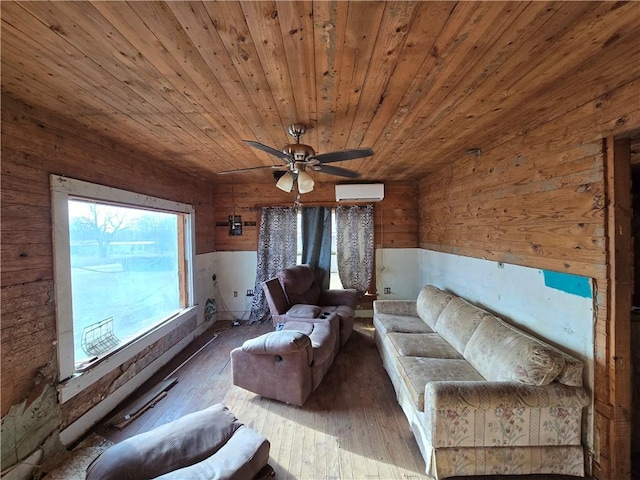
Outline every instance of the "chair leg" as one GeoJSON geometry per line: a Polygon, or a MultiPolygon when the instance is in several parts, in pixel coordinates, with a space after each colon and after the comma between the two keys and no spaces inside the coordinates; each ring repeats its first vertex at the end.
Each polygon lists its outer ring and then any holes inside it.
{"type": "Polygon", "coordinates": [[[266,480],[270,478],[274,478],[275,476],[275,470],[268,464],[267,464],[259,471],[253,479],[254,480],[266,480]]]}

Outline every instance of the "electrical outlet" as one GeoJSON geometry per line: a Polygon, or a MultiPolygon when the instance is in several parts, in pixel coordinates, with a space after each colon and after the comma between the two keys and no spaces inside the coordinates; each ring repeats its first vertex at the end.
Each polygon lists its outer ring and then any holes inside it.
{"type": "Polygon", "coordinates": [[[254,296],[254,291],[252,289],[248,289],[246,293],[246,296],[254,296]]]}
{"type": "Polygon", "coordinates": [[[384,294],[390,294],[391,292],[391,288],[389,287],[385,287],[384,290],[384,294]]]}
{"type": "Polygon", "coordinates": [[[233,294],[234,298],[238,296],[238,292],[236,291],[234,291],[233,294]]]}

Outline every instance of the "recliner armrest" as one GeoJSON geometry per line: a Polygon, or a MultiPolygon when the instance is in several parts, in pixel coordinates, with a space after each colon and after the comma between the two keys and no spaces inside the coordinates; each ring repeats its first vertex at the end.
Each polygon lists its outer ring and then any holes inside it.
{"type": "Polygon", "coordinates": [[[354,309],[357,307],[358,295],[357,290],[353,289],[334,289],[321,292],[319,301],[320,305],[330,305],[335,306],[344,305],[354,309]]]}
{"type": "Polygon", "coordinates": [[[241,347],[242,351],[255,354],[285,354],[294,353],[306,349],[311,349],[311,340],[306,334],[296,331],[277,331],[268,333],[252,339],[246,340],[241,347]]]}

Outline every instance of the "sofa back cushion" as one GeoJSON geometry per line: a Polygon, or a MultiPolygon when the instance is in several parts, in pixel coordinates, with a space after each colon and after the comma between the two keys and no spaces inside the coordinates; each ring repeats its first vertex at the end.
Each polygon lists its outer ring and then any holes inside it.
{"type": "Polygon", "coordinates": [[[276,274],[286,294],[288,300],[291,305],[300,304],[304,304],[317,305],[320,295],[321,290],[315,279],[315,274],[313,268],[308,264],[304,264],[286,268],[276,274]]]}
{"type": "Polygon", "coordinates": [[[439,317],[442,312],[453,297],[451,294],[444,292],[435,286],[427,285],[422,288],[419,294],[416,303],[416,308],[418,316],[432,329],[435,329],[436,324],[439,317]]]}
{"type": "Polygon", "coordinates": [[[440,315],[435,326],[435,330],[459,352],[463,354],[467,343],[477,328],[485,317],[491,315],[487,312],[470,304],[460,297],[454,297],[446,306],[440,315]]]}
{"type": "Polygon", "coordinates": [[[495,316],[486,316],[467,344],[464,354],[466,360],[489,381],[515,381],[529,385],[541,386],[551,383],[558,375],[564,367],[565,361],[562,354],[537,339],[525,334],[495,316]]]}

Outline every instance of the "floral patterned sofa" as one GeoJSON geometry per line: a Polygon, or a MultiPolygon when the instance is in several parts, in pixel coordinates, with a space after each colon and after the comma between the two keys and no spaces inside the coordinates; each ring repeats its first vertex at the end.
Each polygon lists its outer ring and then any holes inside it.
{"type": "Polygon", "coordinates": [[[517,329],[503,320],[467,302],[461,298],[432,286],[424,286],[416,301],[394,300],[378,300],[374,302],[375,340],[384,364],[426,463],[426,473],[436,479],[452,476],[549,473],[584,476],[584,452],[581,442],[582,413],[589,400],[583,385],[583,365],[579,360],[517,329]]]}

